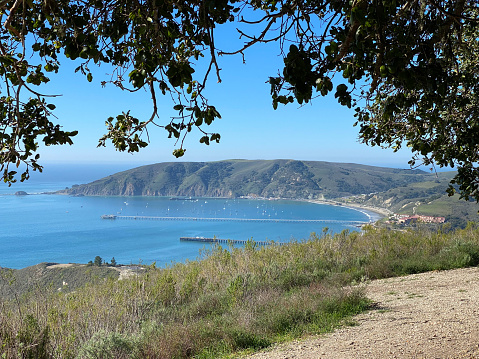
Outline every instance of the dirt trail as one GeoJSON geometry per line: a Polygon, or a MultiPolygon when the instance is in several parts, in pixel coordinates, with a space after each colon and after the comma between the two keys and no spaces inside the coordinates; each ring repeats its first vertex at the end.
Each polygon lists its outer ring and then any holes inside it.
{"type": "Polygon", "coordinates": [[[280,345],[264,352],[248,357],[250,359],[309,359],[326,358],[330,359],[365,358],[369,359],[386,358],[479,358],[479,268],[468,268],[456,270],[425,273],[396,278],[373,281],[367,285],[367,296],[375,302],[375,308],[354,318],[357,326],[343,328],[326,335],[280,345]]]}

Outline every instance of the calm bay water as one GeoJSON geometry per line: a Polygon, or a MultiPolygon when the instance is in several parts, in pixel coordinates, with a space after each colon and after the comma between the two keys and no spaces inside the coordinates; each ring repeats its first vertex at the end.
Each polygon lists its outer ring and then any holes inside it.
{"type": "Polygon", "coordinates": [[[0,267],[21,268],[43,262],[86,263],[98,255],[108,261],[113,257],[121,264],[140,263],[148,264],[155,262],[160,266],[188,259],[193,260],[198,257],[201,249],[212,247],[203,243],[180,242],[178,238],[186,236],[193,237],[199,236],[243,240],[251,238],[258,241],[269,240],[286,242],[295,239],[299,240],[308,238],[311,232],[320,233],[325,225],[335,233],[344,229],[357,230],[354,226],[342,223],[221,222],[203,221],[114,220],[100,219],[102,214],[114,214],[130,216],[142,216],[216,218],[297,219],[314,219],[356,221],[367,221],[371,218],[365,213],[347,208],[294,201],[279,201],[234,199],[217,199],[201,198],[193,200],[173,200],[156,197],[76,197],[42,194],[23,196],[12,195],[17,189],[30,193],[39,193],[63,188],[72,184],[59,182],[41,183],[25,183],[21,187],[1,187],[0,192],[0,218],[2,226],[0,237],[0,267]]]}

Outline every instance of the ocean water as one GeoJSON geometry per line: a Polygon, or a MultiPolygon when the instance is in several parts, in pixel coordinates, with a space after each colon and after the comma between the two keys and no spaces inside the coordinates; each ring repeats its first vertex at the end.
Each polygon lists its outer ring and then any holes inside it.
{"type": "Polygon", "coordinates": [[[10,187],[0,187],[0,267],[22,268],[42,262],[85,263],[99,255],[108,262],[114,257],[117,262],[124,264],[137,263],[150,264],[154,262],[161,267],[175,262],[198,259],[201,250],[211,248],[210,244],[190,242],[180,242],[179,237],[212,237],[241,240],[252,238],[257,241],[271,240],[284,242],[307,239],[311,232],[321,233],[324,226],[337,233],[344,229],[355,230],[359,229],[346,221],[367,221],[376,219],[369,214],[348,208],[295,201],[277,200],[220,199],[200,198],[189,200],[174,200],[158,197],[74,197],[41,193],[67,187],[78,182],[38,181],[10,187]],[[333,222],[318,223],[290,222],[244,222],[226,221],[130,220],[122,219],[110,220],[100,218],[105,214],[132,216],[260,219],[320,219],[333,222]],[[12,195],[19,190],[33,194],[26,196],[12,195]]]}

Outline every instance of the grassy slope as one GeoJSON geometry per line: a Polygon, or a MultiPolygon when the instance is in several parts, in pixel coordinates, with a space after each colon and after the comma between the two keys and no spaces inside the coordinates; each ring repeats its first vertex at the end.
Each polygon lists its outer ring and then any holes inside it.
{"type": "Polygon", "coordinates": [[[60,290],[68,292],[84,286],[87,283],[93,283],[110,278],[117,279],[119,276],[119,272],[113,268],[104,266],[101,267],[76,264],[66,268],[56,267],[51,263],[41,263],[33,266],[17,270],[0,268],[0,298],[4,299],[18,297],[34,291],[48,292],[50,290],[60,290]]]}
{"type": "Polygon", "coordinates": [[[24,300],[0,303],[0,347],[5,358],[25,357],[48,358],[145,358],[214,358],[243,350],[256,350],[275,342],[333,329],[351,315],[367,309],[369,303],[361,290],[345,289],[344,285],[364,280],[434,270],[479,265],[479,229],[469,227],[456,233],[406,232],[367,229],[364,234],[343,232],[334,236],[313,237],[309,241],[265,248],[256,248],[253,241],[243,249],[225,250],[219,246],[202,260],[175,265],[166,269],[148,268],[146,274],[122,281],[110,279],[86,286],[71,293],[33,293],[24,300]]]}

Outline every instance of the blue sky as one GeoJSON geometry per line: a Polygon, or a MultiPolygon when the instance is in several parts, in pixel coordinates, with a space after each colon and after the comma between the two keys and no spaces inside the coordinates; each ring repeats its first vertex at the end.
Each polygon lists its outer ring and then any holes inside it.
{"type": "MultiPolygon", "coordinates": [[[[208,132],[219,132],[222,137],[220,143],[207,146],[197,143],[201,134],[193,132],[186,138],[186,155],[178,161],[210,161],[236,158],[249,159],[273,159],[282,158],[339,162],[348,162],[402,168],[407,168],[411,153],[406,149],[394,154],[392,150],[369,147],[358,142],[358,128],[353,127],[354,119],[352,111],[338,104],[333,96],[318,98],[301,108],[298,104],[280,105],[277,110],[273,110],[269,93],[268,76],[276,75],[282,64],[278,44],[256,46],[246,51],[246,65],[240,55],[219,57],[222,81],[219,85],[213,75],[208,84],[208,96],[210,103],[216,106],[223,117],[208,128],[208,132]]],[[[79,134],[74,140],[74,146],[42,148],[41,153],[43,163],[113,163],[131,166],[178,160],[171,154],[176,145],[174,139],[168,139],[164,129],[150,128],[150,145],[135,155],[115,151],[112,145],[102,148],[96,148],[99,139],[105,132],[105,120],[110,116],[115,116],[123,111],[130,110],[132,115],[141,119],[149,118],[151,111],[151,101],[148,92],[124,93],[110,85],[105,88],[100,87],[100,81],[106,79],[111,68],[91,66],[94,76],[93,82],[89,84],[82,75],[73,71],[77,64],[64,58],[59,75],[52,77],[46,92],[63,96],[52,100],[57,106],[55,114],[65,130],[78,130],[79,134]]],[[[226,50],[236,49],[241,42],[232,42],[239,37],[231,28],[222,28],[217,33],[217,46],[226,50]]],[[[160,96],[159,110],[161,123],[166,124],[173,113],[171,109],[173,105],[167,96],[160,96]]],[[[197,73],[205,66],[199,64],[197,73]]]]}

